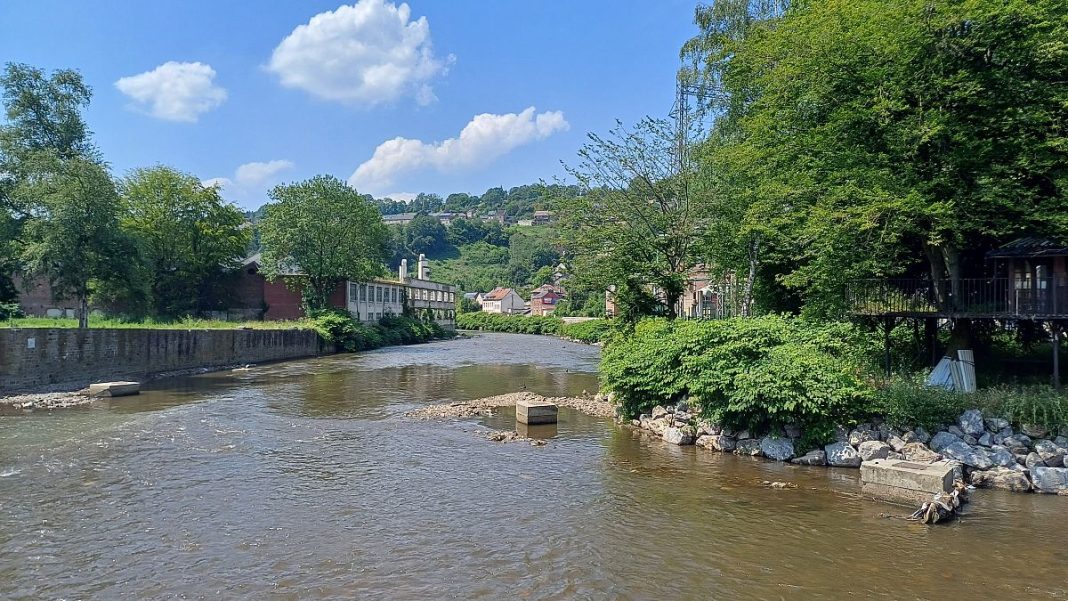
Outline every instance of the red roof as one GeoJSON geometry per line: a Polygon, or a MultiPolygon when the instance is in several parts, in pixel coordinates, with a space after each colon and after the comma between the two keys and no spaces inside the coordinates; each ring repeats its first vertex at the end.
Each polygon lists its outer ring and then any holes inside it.
{"type": "Polygon", "coordinates": [[[503,300],[508,294],[514,291],[510,288],[504,288],[498,287],[483,296],[483,300],[496,301],[503,300]]]}

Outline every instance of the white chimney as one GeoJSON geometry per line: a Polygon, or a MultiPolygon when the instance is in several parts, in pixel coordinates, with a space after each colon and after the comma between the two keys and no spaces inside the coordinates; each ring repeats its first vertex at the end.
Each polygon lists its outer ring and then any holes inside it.
{"type": "Polygon", "coordinates": [[[418,268],[417,279],[424,280],[428,279],[426,260],[425,254],[420,254],[418,258],[418,268]]]}
{"type": "Polygon", "coordinates": [[[402,282],[408,278],[408,272],[407,259],[403,259],[400,263],[399,272],[399,278],[402,282]]]}

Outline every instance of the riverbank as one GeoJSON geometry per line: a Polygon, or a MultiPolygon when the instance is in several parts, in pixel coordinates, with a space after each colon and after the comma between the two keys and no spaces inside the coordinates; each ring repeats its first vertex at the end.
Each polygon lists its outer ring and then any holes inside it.
{"type": "Polygon", "coordinates": [[[459,329],[491,332],[545,335],[557,336],[572,342],[591,344],[602,344],[614,328],[613,323],[607,319],[594,318],[568,323],[569,318],[551,316],[506,315],[479,311],[471,313],[462,313],[457,316],[456,324],[459,329]]]}
{"type": "Polygon", "coordinates": [[[1006,419],[985,418],[979,410],[968,410],[960,415],[954,424],[939,429],[932,435],[921,427],[903,431],[877,419],[850,429],[837,427],[835,442],[810,450],[800,448],[802,432],[796,428],[782,428],[763,436],[753,436],[749,431],[735,431],[698,418],[686,402],[671,406],[659,406],[629,422],[632,426],[674,445],[694,445],[712,451],[755,457],[807,466],[859,468],[863,462],[878,459],[896,459],[919,463],[929,463],[945,459],[955,462],[959,478],[979,488],[990,488],[1018,492],[1032,492],[1068,495],[1068,431],[1052,432],[1042,426],[1026,425],[1016,431],[1006,419]]]}

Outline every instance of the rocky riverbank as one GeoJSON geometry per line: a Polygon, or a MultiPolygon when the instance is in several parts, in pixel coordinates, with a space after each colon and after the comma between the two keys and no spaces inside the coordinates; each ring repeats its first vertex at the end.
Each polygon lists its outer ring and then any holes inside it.
{"type": "Polygon", "coordinates": [[[94,400],[83,391],[74,392],[51,392],[14,395],[0,398],[0,411],[6,410],[11,411],[30,411],[64,409],[77,407],[89,404],[94,400]]]}
{"type": "Polygon", "coordinates": [[[660,406],[632,421],[632,425],[675,445],[696,445],[711,451],[728,452],[803,465],[859,468],[862,462],[877,459],[899,459],[922,463],[947,459],[958,463],[961,478],[977,487],[1068,495],[1068,430],[1054,433],[1038,426],[1027,425],[1015,430],[1008,421],[1000,418],[986,418],[977,410],[965,411],[956,422],[939,429],[932,435],[921,427],[903,431],[878,420],[858,425],[854,429],[837,428],[836,441],[818,449],[801,449],[797,447],[801,437],[800,428],[790,427],[759,437],[745,431],[733,431],[699,419],[684,402],[676,406],[660,406]]]}
{"type": "Polygon", "coordinates": [[[422,419],[445,418],[465,418],[489,415],[496,409],[503,407],[513,407],[520,400],[551,402],[561,407],[567,407],[597,417],[611,418],[615,416],[615,407],[602,397],[589,398],[583,397],[546,397],[528,392],[518,392],[484,398],[475,400],[432,405],[408,412],[404,416],[422,419]]]}

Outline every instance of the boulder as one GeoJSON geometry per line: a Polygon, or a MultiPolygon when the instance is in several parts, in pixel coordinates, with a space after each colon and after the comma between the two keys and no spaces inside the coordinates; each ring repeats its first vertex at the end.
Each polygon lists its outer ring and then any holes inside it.
{"type": "Polygon", "coordinates": [[[985,430],[985,426],[982,414],[978,409],[972,409],[964,412],[959,416],[957,421],[958,425],[964,434],[979,437],[985,430]]]}
{"type": "Polygon", "coordinates": [[[752,438],[748,430],[742,430],[735,435],[736,439],[740,441],[740,440],[752,438]]]}
{"type": "Polygon", "coordinates": [[[849,438],[849,429],[845,427],[840,425],[835,425],[835,442],[848,442],[849,438]]]}
{"type": "Polygon", "coordinates": [[[1010,469],[1002,467],[995,467],[986,471],[973,471],[970,477],[971,484],[979,488],[989,488],[1005,490],[1016,492],[1027,492],[1031,490],[1031,483],[1023,471],[1010,469]]]}
{"type": "Polygon", "coordinates": [[[762,454],[761,447],[761,439],[756,439],[748,438],[738,440],[734,452],[735,454],[749,456],[759,456],[762,454]]]}
{"type": "Polygon", "coordinates": [[[847,442],[837,442],[825,446],[826,460],[829,465],[839,467],[859,467],[862,462],[860,455],[847,442]]]}
{"type": "Polygon", "coordinates": [[[1042,467],[1036,467],[1031,472],[1031,477],[1034,488],[1037,492],[1047,493],[1068,494],[1068,468],[1042,467]]]}
{"type": "Polygon", "coordinates": [[[1049,433],[1048,429],[1043,426],[1035,424],[1023,424],[1021,427],[1021,431],[1028,436],[1032,438],[1045,438],[1049,433]]]}
{"type": "Polygon", "coordinates": [[[675,412],[677,413],[684,412],[688,413],[690,410],[690,403],[686,400],[680,400],[675,406],[675,412]]]}
{"type": "Polygon", "coordinates": [[[895,452],[900,453],[908,443],[902,438],[897,436],[890,436],[887,441],[887,443],[891,448],[895,452]]]}
{"type": "Polygon", "coordinates": [[[785,435],[789,438],[794,439],[800,438],[802,431],[800,426],[796,424],[788,424],[784,426],[785,435]]]}
{"type": "Polygon", "coordinates": [[[869,428],[865,429],[859,427],[850,432],[849,439],[850,444],[855,447],[859,446],[861,443],[869,441],[878,441],[879,439],[878,433],[869,428]]]}
{"type": "Polygon", "coordinates": [[[947,457],[956,460],[970,467],[983,470],[993,466],[993,462],[985,452],[978,448],[972,447],[966,444],[962,441],[957,441],[946,446],[940,451],[947,457]]]}
{"type": "Polygon", "coordinates": [[[995,444],[994,439],[994,435],[988,432],[984,432],[978,439],[977,443],[985,447],[991,447],[995,444]]]}
{"type": "Polygon", "coordinates": [[[1013,469],[1019,468],[1019,464],[1017,461],[1015,456],[1006,448],[1002,446],[994,446],[990,455],[990,457],[995,466],[1013,469]]]}
{"type": "Polygon", "coordinates": [[[814,466],[821,466],[826,465],[827,459],[826,453],[821,450],[813,450],[803,456],[791,460],[791,463],[799,465],[814,466]]]}
{"type": "Polygon", "coordinates": [[[906,431],[901,437],[905,444],[908,444],[914,442],[921,442],[915,432],[911,431],[906,431]]]}
{"type": "Polygon", "coordinates": [[[722,434],[718,435],[714,435],[710,437],[709,443],[714,450],[725,452],[729,452],[734,450],[736,446],[736,442],[734,438],[727,435],[722,434]]]}
{"type": "Polygon", "coordinates": [[[651,415],[652,419],[658,419],[669,414],[666,408],[658,405],[652,409],[651,415]]]}
{"type": "Polygon", "coordinates": [[[1007,426],[1007,427],[1001,429],[997,431],[997,434],[1004,439],[1012,436],[1014,432],[1013,432],[1012,428],[1007,426]]]}
{"type": "Polygon", "coordinates": [[[913,430],[915,435],[918,442],[925,444],[925,445],[929,443],[932,437],[923,427],[919,426],[913,430]]]}
{"type": "Polygon", "coordinates": [[[930,448],[936,452],[940,452],[947,446],[955,442],[963,442],[960,437],[950,432],[942,431],[933,436],[930,442],[930,448]]]}
{"type": "Polygon", "coordinates": [[[715,424],[706,420],[702,420],[697,424],[698,433],[704,435],[717,435],[722,432],[722,428],[717,424],[715,424]]]}
{"type": "Polygon", "coordinates": [[[892,451],[888,454],[887,459],[892,460],[906,460],[906,457],[901,453],[892,451]]]}
{"type": "Polygon", "coordinates": [[[858,453],[863,461],[868,461],[876,459],[886,459],[892,450],[891,446],[881,441],[865,441],[860,444],[858,448],[858,453]]]}
{"type": "Polygon", "coordinates": [[[956,425],[951,425],[945,430],[952,434],[960,438],[966,435],[964,431],[960,427],[956,425]]]}
{"type": "Polygon", "coordinates": [[[1040,440],[1035,442],[1034,446],[1034,450],[1042,459],[1045,464],[1050,467],[1063,467],[1065,455],[1068,451],[1066,449],[1059,447],[1054,443],[1048,440],[1040,440]]]}
{"type": "Polygon", "coordinates": [[[795,451],[792,440],[788,438],[778,438],[767,436],[760,440],[760,449],[764,456],[777,461],[787,461],[794,457],[795,451]]]}
{"type": "Polygon", "coordinates": [[[1028,470],[1033,470],[1038,467],[1048,467],[1044,462],[1039,454],[1035,452],[1031,452],[1026,456],[1024,464],[1028,470]]]}
{"type": "Polygon", "coordinates": [[[986,418],[984,421],[987,429],[992,432],[998,432],[1003,429],[1010,427],[1010,423],[1006,420],[1001,418],[986,418]]]}
{"type": "Polygon", "coordinates": [[[975,446],[978,445],[978,439],[971,435],[966,435],[962,439],[965,443],[971,446],[975,446]]]}
{"type": "Polygon", "coordinates": [[[1002,445],[1009,449],[1013,454],[1027,454],[1029,451],[1029,446],[1025,444],[1020,440],[1014,436],[1010,436],[1002,440],[1002,445]]]}
{"type": "Polygon", "coordinates": [[[705,434],[701,434],[699,429],[698,431],[698,435],[695,441],[695,445],[700,447],[707,448],[712,448],[711,439],[713,435],[705,434]]]}
{"type": "Polygon", "coordinates": [[[1057,436],[1053,441],[1057,446],[1061,447],[1068,448],[1068,437],[1062,436],[1057,436]]]}
{"type": "Polygon", "coordinates": [[[666,442],[678,445],[689,445],[694,443],[696,434],[695,429],[691,426],[685,426],[681,427],[671,427],[666,429],[661,438],[666,442]]]}
{"type": "Polygon", "coordinates": [[[922,463],[928,463],[942,459],[942,455],[933,451],[922,443],[914,442],[906,445],[902,451],[902,453],[907,460],[922,463]]]}

